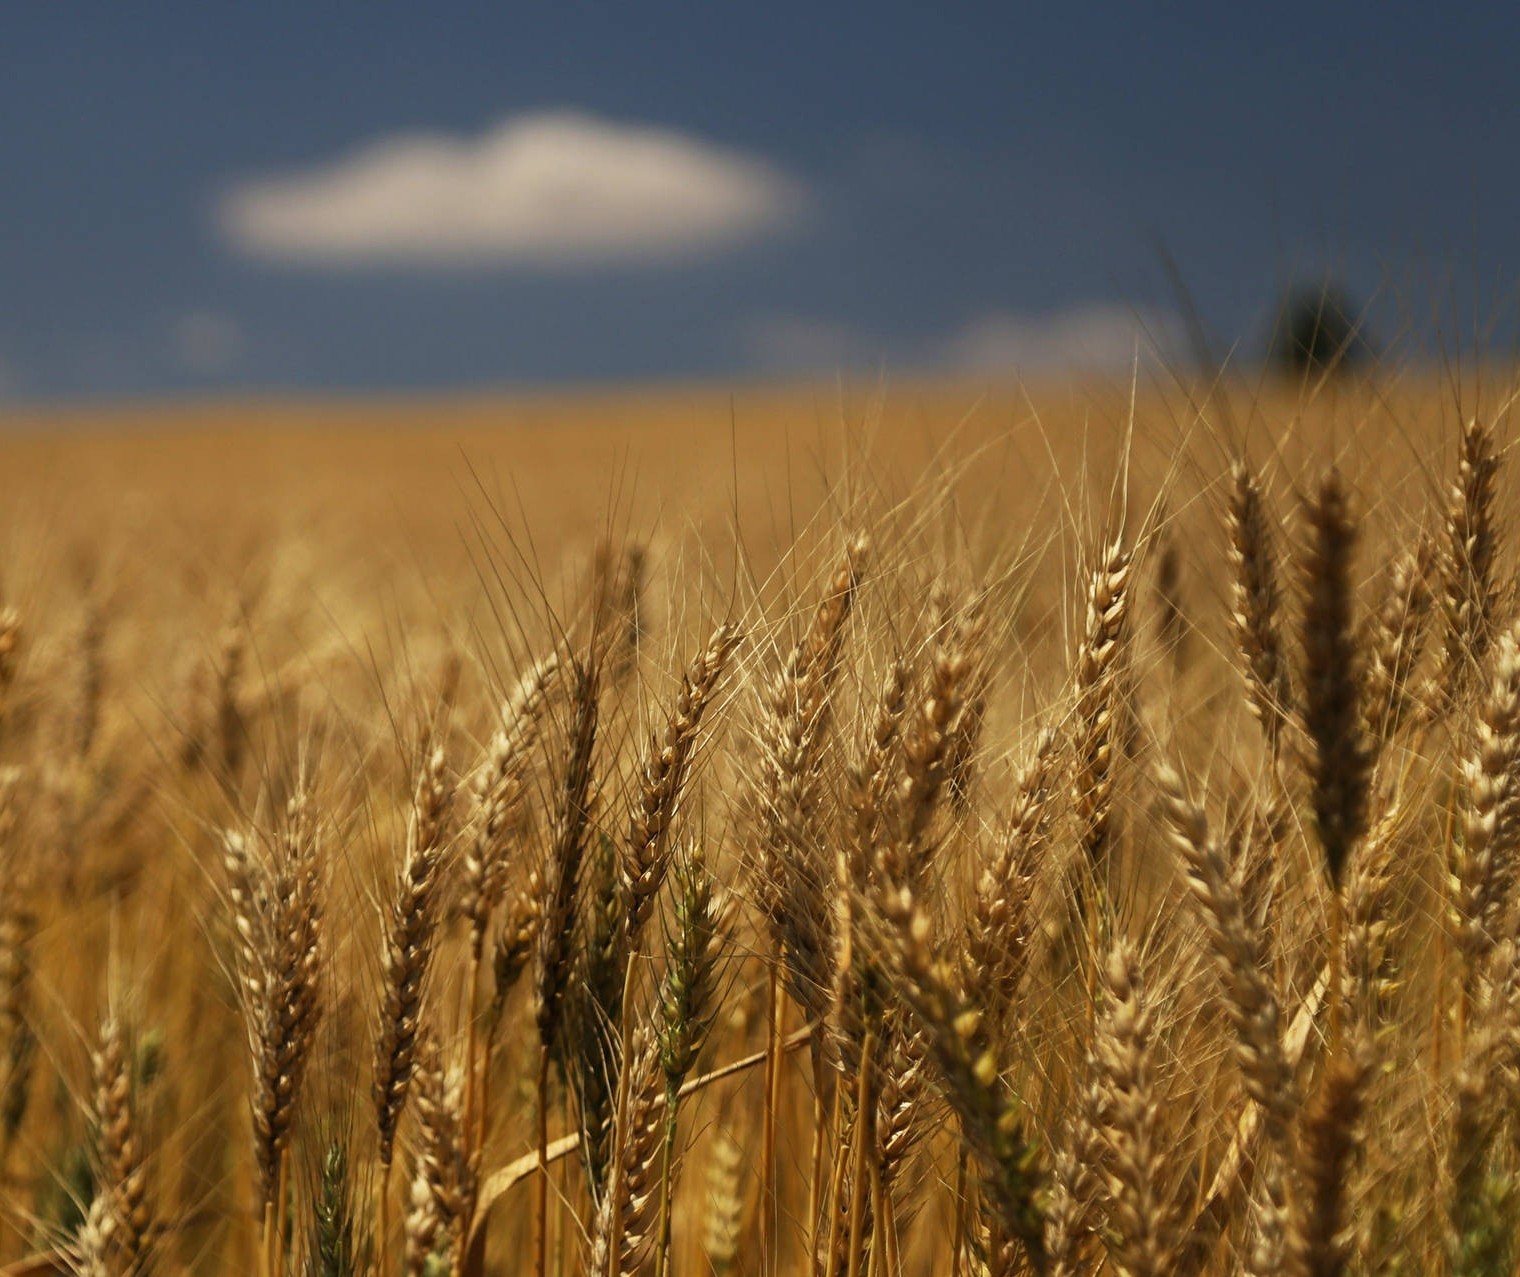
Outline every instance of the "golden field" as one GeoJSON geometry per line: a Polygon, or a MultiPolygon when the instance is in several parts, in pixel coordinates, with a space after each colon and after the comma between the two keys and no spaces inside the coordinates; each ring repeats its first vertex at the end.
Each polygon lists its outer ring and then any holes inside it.
{"type": "Polygon", "coordinates": [[[1126,384],[682,388],[475,399],[243,403],[15,413],[0,429],[0,1273],[196,1273],[1269,1274],[1515,1273],[1520,1212],[1520,685],[1506,387],[1411,376],[1321,386],[1126,384]]]}

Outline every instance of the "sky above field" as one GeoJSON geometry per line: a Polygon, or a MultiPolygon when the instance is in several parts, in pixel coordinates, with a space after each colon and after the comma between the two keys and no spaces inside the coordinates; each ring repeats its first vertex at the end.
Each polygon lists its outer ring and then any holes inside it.
{"type": "Polygon", "coordinates": [[[256,390],[420,389],[683,377],[1124,368],[1138,347],[1175,346],[1182,312],[1195,306],[1216,348],[1259,356],[1284,284],[1331,270],[1375,310],[1383,343],[1433,327],[1432,304],[1451,303],[1470,332],[1473,310],[1509,334],[1507,303],[1520,268],[1520,103],[1512,67],[1520,23],[1501,6],[1370,5],[771,3],[263,4],[13,0],[0,44],[0,398],[33,399],[256,390]]]}

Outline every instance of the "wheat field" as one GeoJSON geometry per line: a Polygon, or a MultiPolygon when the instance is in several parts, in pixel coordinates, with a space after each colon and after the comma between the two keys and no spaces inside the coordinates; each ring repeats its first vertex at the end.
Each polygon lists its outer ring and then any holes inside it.
{"type": "Polygon", "coordinates": [[[1514,1274],[1520,1261],[1520,676],[1507,385],[1489,378],[1384,373],[1316,386],[1139,384],[689,389],[469,400],[191,405],[17,415],[0,427],[0,1274],[809,1274],[831,1277],[974,1274],[1514,1274]]]}

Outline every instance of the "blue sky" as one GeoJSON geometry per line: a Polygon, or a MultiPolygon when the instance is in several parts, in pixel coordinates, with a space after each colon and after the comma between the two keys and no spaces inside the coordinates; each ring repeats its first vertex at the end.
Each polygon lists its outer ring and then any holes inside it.
{"type": "Polygon", "coordinates": [[[667,4],[98,3],[19,0],[7,6],[0,72],[0,396],[31,399],[266,390],[404,389],[832,371],[838,367],[980,371],[1122,361],[1139,328],[1166,334],[1177,311],[1156,247],[1167,246],[1216,342],[1259,349],[1276,294],[1288,278],[1334,267],[1363,299],[1378,293],[1382,328],[1429,325],[1429,300],[1481,280],[1480,313],[1503,312],[1520,269],[1520,104],[1511,67],[1520,24],[1496,5],[1446,13],[1428,5],[667,4]]]}

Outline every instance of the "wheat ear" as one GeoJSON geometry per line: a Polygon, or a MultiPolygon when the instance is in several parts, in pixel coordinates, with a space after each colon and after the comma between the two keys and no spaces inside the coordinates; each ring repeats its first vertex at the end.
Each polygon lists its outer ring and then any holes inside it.
{"type": "Polygon", "coordinates": [[[413,1072],[425,985],[432,960],[438,915],[438,892],[453,791],[443,750],[435,748],[428,754],[418,775],[408,827],[406,851],[389,908],[383,961],[381,1006],[375,1041],[373,1099],[379,1138],[379,1160],[385,1175],[393,1160],[396,1126],[405,1103],[413,1072]]]}
{"type": "Polygon", "coordinates": [[[9,697],[18,675],[21,662],[23,631],[21,614],[15,607],[0,605],[0,727],[4,724],[9,697]]]}
{"type": "Polygon", "coordinates": [[[616,1124],[611,1183],[600,1201],[592,1237],[591,1256],[588,1272],[594,1277],[636,1277],[652,1245],[657,1217],[656,1189],[666,1095],[664,1074],[653,1034],[642,1028],[635,1037],[627,1066],[626,1096],[620,1103],[616,1124]]]}
{"type": "Polygon", "coordinates": [[[1494,507],[1499,463],[1492,426],[1473,418],[1464,425],[1459,442],[1457,475],[1451,488],[1446,519],[1446,541],[1441,566],[1441,602],[1445,624],[1440,672],[1432,700],[1439,707],[1450,707],[1471,684],[1474,673],[1481,668],[1491,640],[1498,599],[1493,578],[1498,541],[1494,507]]]}
{"type": "Polygon", "coordinates": [[[1078,817],[1080,842],[1101,882],[1105,884],[1115,841],[1114,803],[1116,754],[1119,746],[1127,650],[1131,555],[1117,539],[1106,546],[1089,576],[1086,598],[1086,622],[1075,660],[1075,701],[1073,719],[1076,741],[1072,799],[1078,817]]]}
{"type": "Polygon", "coordinates": [[[429,1038],[419,1052],[416,1081],[415,1112],[420,1135],[404,1224],[404,1266],[408,1277],[425,1277],[442,1260],[448,1261],[450,1271],[458,1271],[459,1256],[473,1209],[476,1181],[474,1161],[465,1143],[462,1070],[446,1071],[440,1047],[429,1038]]]}
{"type": "Polygon", "coordinates": [[[505,884],[512,835],[526,795],[529,770],[549,692],[559,668],[558,656],[552,655],[534,665],[502,709],[501,721],[471,782],[472,809],[468,823],[471,835],[462,858],[465,909],[469,918],[472,959],[480,961],[493,908],[498,904],[505,884]]]}
{"type": "Polygon", "coordinates": [[[1304,1114],[1303,1144],[1298,1174],[1300,1196],[1293,1213],[1288,1250],[1290,1277],[1340,1277],[1347,1269],[1348,1250],[1344,1230],[1349,1214],[1347,1182],[1358,1143],[1358,1130],[1371,1068],[1370,1056],[1361,1049],[1343,1050],[1329,1061],[1317,1095],[1304,1114]]]}
{"type": "MultiPolygon", "coordinates": [[[[863,535],[851,541],[817,606],[808,629],[774,677],[761,681],[761,706],[755,731],[756,761],[748,789],[750,840],[746,846],[746,869],[772,945],[767,980],[768,1041],[762,1122],[760,1247],[762,1274],[774,1271],[776,1219],[776,1127],[782,1100],[782,1039],[786,1012],[782,983],[812,1024],[813,1068],[819,1076],[836,959],[830,886],[836,865],[821,849],[816,823],[821,787],[821,760],[831,721],[832,694],[851,612],[869,553],[869,541],[863,535]]],[[[818,1194],[817,1157],[809,1194],[818,1194]]]]}
{"type": "Polygon", "coordinates": [[[1261,725],[1271,754],[1275,757],[1294,706],[1290,668],[1283,639],[1276,553],[1271,532],[1273,521],[1260,482],[1254,471],[1243,461],[1233,467],[1227,514],[1228,551],[1231,570],[1231,602],[1229,619],[1245,677],[1248,704],[1261,725]]]}
{"type": "Polygon", "coordinates": [[[559,1033],[585,848],[590,829],[593,755],[598,719],[599,680],[594,661],[574,663],[572,682],[572,715],[566,760],[540,885],[540,897],[532,963],[532,1002],[538,1045],[535,1079],[535,1113],[538,1172],[535,1178],[533,1270],[535,1277],[544,1277],[547,1265],[548,1217],[548,1101],[550,1057],[559,1033]]]}
{"type": "Polygon", "coordinates": [[[1313,815],[1331,886],[1338,889],[1350,852],[1367,828],[1373,752],[1366,739],[1363,710],[1362,652],[1353,619],[1352,561],[1357,535],[1343,481],[1337,469],[1325,473],[1305,510],[1308,534],[1300,564],[1303,598],[1301,641],[1303,660],[1303,724],[1311,747],[1308,763],[1313,815]]]}
{"type": "Polygon", "coordinates": [[[693,845],[677,862],[674,870],[672,900],[673,923],[667,941],[666,969],[659,988],[657,1037],[659,1058],[666,1085],[663,1144],[660,1155],[659,1226],[655,1246],[656,1277],[663,1277],[668,1264],[672,1224],[672,1202],[676,1169],[676,1146],[681,1088],[694,1068],[709,1029],[718,991],[719,966],[728,925],[729,901],[712,878],[700,848],[693,845]]]}
{"type": "Polygon", "coordinates": [[[29,1018],[33,979],[32,952],[39,922],[33,905],[34,887],[33,874],[17,843],[20,773],[19,768],[0,768],[0,870],[7,886],[0,904],[0,1168],[5,1167],[7,1153],[23,1122],[29,1100],[32,1069],[38,1041],[29,1018]]]}
{"type": "Polygon", "coordinates": [[[323,1156],[315,1199],[313,1203],[309,1249],[310,1277],[359,1277],[362,1245],[356,1234],[353,1196],[347,1150],[342,1142],[335,1140],[328,1144],[323,1156]]]}
{"type": "Polygon", "coordinates": [[[1031,1269],[1042,1275],[1048,1270],[1044,1239],[1044,1174],[1036,1148],[1025,1138],[1022,1108],[1006,1077],[998,1043],[991,1038],[987,1014],[969,999],[952,965],[934,952],[932,925],[921,901],[905,888],[884,892],[873,904],[879,927],[884,969],[892,974],[895,992],[921,1020],[930,1056],[934,1060],[946,1100],[959,1117],[962,1133],[983,1167],[982,1186],[1005,1237],[1019,1242],[1031,1269]]]}
{"type": "Polygon", "coordinates": [[[1455,844],[1449,878],[1451,907],[1455,922],[1457,945],[1467,965],[1463,984],[1468,988],[1502,931],[1520,850],[1520,630],[1520,626],[1503,633],[1494,649],[1492,675],[1485,695],[1479,701],[1472,742],[1460,765],[1463,784],[1460,835],[1455,844]]]}
{"type": "Polygon", "coordinates": [[[94,1112],[97,1123],[101,1179],[100,1199],[104,1206],[103,1226],[107,1243],[108,1270],[123,1277],[136,1277],[147,1260],[146,1245],[152,1221],[147,1192],[147,1178],[129,1045],[119,1020],[109,1015],[101,1025],[99,1041],[93,1054],[94,1112]]]}
{"type": "Polygon", "coordinates": [[[879,851],[877,870],[893,885],[907,885],[916,890],[924,883],[935,848],[928,834],[942,793],[952,779],[957,740],[966,727],[964,721],[967,710],[975,711],[975,693],[981,679],[981,647],[986,622],[978,612],[958,616],[943,599],[940,603],[942,616],[930,646],[927,683],[905,721],[901,749],[902,774],[889,813],[889,838],[879,851]]]}
{"type": "Polygon", "coordinates": [[[720,625],[703,650],[693,659],[683,677],[681,688],[661,735],[652,739],[640,765],[640,784],[619,863],[626,914],[627,943],[634,943],[646,923],[669,865],[670,831],[697,744],[704,714],[715,695],[724,670],[742,637],[736,625],[720,625]]]}
{"type": "MultiPolygon", "coordinates": [[[[479,1047],[479,986],[488,928],[506,885],[509,857],[526,795],[529,775],[549,692],[559,668],[558,656],[553,654],[535,664],[509,699],[471,785],[472,807],[469,823],[472,832],[463,856],[464,904],[469,921],[469,960],[465,984],[468,1031],[465,1052],[464,1130],[473,1147],[477,1146],[485,1130],[484,1097],[490,1052],[489,1036],[483,1057],[479,1047]]],[[[517,900],[494,957],[497,977],[487,1034],[494,1034],[499,1018],[499,1005],[515,977],[505,979],[502,964],[521,966],[529,940],[522,899],[517,900]]]]}
{"type": "Polygon", "coordinates": [[[1006,827],[977,879],[964,941],[967,982],[978,981],[988,992],[990,1009],[1006,1023],[1029,959],[1029,949],[1036,925],[1032,910],[1035,883],[1044,852],[1048,849],[1058,777],[1057,736],[1049,732],[1042,734],[1032,757],[1015,779],[1013,807],[1006,827]]]}
{"type": "Polygon", "coordinates": [[[789,991],[814,1023],[824,1023],[833,957],[832,917],[828,905],[834,864],[823,856],[815,824],[821,784],[821,760],[831,716],[831,697],[849,617],[868,552],[868,543],[861,537],[851,543],[816,609],[811,626],[767,688],[757,731],[757,775],[751,796],[756,834],[750,866],[755,892],[777,952],[784,958],[789,991]]]}
{"type": "Polygon", "coordinates": [[[1368,643],[1367,698],[1369,725],[1384,741],[1390,739],[1413,713],[1412,683],[1427,642],[1434,599],[1430,586],[1432,548],[1429,537],[1422,535],[1391,565],[1380,605],[1374,616],[1368,643]]]}
{"type": "Polygon", "coordinates": [[[1138,958],[1126,942],[1116,939],[1103,966],[1102,1005],[1094,1041],[1094,1054],[1100,1097],[1098,1134],[1105,1151],[1101,1173],[1109,1206],[1110,1257],[1124,1277],[1156,1277],[1169,1271],[1167,1243],[1168,1214],[1161,1196],[1162,1154],[1157,1131],[1158,1098],[1153,1062],[1155,1032],[1153,1010],[1141,976],[1138,958]]]}
{"type": "Polygon", "coordinates": [[[1191,901],[1202,923],[1225,996],[1226,1009],[1236,1036],[1235,1053],[1248,1094],[1266,1113],[1269,1138],[1280,1147],[1284,1143],[1293,1112],[1292,1077],[1282,1046],[1280,1005],[1270,977],[1271,965],[1262,935],[1248,923],[1237,875],[1211,835],[1204,811],[1187,794],[1180,776],[1165,764],[1158,769],[1155,778],[1168,833],[1183,860],[1191,901]]]}
{"type": "Polygon", "coordinates": [[[267,1216],[279,1205],[281,1175],[302,1085],[321,1014],[322,936],[325,901],[324,869],[313,800],[303,775],[286,807],[283,827],[275,834],[250,839],[232,830],[222,835],[227,897],[238,942],[238,977],[254,1076],[251,1111],[261,1204],[267,1216]]]}

